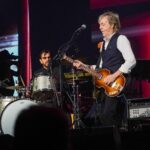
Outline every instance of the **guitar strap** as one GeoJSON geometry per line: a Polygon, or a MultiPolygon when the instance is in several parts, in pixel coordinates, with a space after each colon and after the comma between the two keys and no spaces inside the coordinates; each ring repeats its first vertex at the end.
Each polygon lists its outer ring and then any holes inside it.
{"type": "Polygon", "coordinates": [[[100,51],[99,57],[97,61],[95,70],[99,69],[99,65],[101,60],[101,53],[100,51]]]}
{"type": "Polygon", "coordinates": [[[103,51],[100,51],[99,57],[97,61],[95,70],[99,69],[100,61],[101,63],[102,53],[105,49],[104,44],[105,46],[105,41],[103,41],[102,50],[103,51]]]}

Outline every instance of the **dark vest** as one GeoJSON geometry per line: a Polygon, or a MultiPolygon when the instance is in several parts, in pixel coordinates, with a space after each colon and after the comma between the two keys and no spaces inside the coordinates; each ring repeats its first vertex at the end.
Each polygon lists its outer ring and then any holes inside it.
{"type": "Polygon", "coordinates": [[[114,34],[111,39],[107,47],[107,49],[102,51],[101,54],[101,58],[103,62],[102,67],[103,68],[109,69],[112,73],[116,71],[120,68],[121,64],[123,64],[125,62],[123,57],[121,53],[117,48],[117,41],[119,34],[114,34]]]}

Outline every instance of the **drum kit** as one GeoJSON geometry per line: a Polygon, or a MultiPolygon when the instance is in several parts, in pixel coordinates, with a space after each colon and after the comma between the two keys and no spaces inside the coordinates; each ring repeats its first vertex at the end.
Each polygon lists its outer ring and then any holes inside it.
{"type": "Polygon", "coordinates": [[[33,82],[32,89],[31,97],[30,98],[26,98],[26,90],[27,88],[23,86],[5,86],[6,89],[13,90],[17,90],[21,97],[7,96],[1,96],[0,99],[0,121],[1,133],[6,134],[14,135],[14,127],[16,119],[19,114],[23,109],[27,109],[30,106],[38,104],[37,100],[38,102],[40,99],[44,99],[48,96],[46,95],[52,96],[55,92],[55,87],[52,79],[45,75],[43,77],[43,75],[35,78],[33,82]]]}
{"type": "MultiPolygon", "coordinates": [[[[50,77],[51,76],[44,75],[40,75],[36,77],[32,80],[32,83],[31,94],[30,98],[27,98],[26,95],[27,88],[24,86],[18,86],[20,85],[12,86],[7,86],[4,88],[12,90],[17,90],[19,94],[20,93],[21,96],[20,97],[8,96],[1,96],[0,99],[0,122],[1,132],[5,134],[9,134],[13,136],[14,134],[14,129],[15,121],[20,112],[24,109],[26,109],[30,106],[39,104],[38,103],[38,101],[42,101],[42,100],[47,98],[48,97],[52,97],[56,96],[58,102],[58,93],[60,92],[57,93],[55,85],[55,80],[50,77]]],[[[71,84],[71,78],[68,79],[68,84],[72,86],[73,92],[72,90],[71,100],[70,100],[73,106],[73,111],[75,116],[74,125],[75,123],[75,128],[79,128],[80,126],[84,126],[84,125],[80,119],[79,114],[79,106],[78,102],[80,98],[79,95],[78,87],[80,83],[81,84],[86,83],[86,81],[76,78],[73,78],[71,84]]]]}

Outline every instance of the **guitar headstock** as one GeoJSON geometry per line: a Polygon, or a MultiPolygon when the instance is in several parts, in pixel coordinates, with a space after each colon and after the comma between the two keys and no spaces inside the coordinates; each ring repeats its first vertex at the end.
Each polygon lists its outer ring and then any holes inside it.
{"type": "Polygon", "coordinates": [[[59,50],[58,55],[59,59],[61,60],[66,59],[67,56],[66,55],[64,52],[60,52],[59,50]]]}
{"type": "Polygon", "coordinates": [[[66,59],[66,57],[67,57],[65,53],[63,54],[62,55],[62,59],[66,59]]]}

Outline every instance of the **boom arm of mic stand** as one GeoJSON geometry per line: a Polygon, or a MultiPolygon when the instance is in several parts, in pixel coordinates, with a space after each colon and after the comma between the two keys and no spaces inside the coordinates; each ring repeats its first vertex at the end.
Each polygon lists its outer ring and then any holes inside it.
{"type": "MultiPolygon", "coordinates": [[[[59,49],[61,53],[62,54],[66,53],[74,44],[78,36],[80,35],[81,31],[82,30],[76,30],[73,34],[70,40],[66,43],[62,45],[59,49]]],[[[59,53],[59,52],[58,51],[58,53],[59,53]]]]}
{"type": "Polygon", "coordinates": [[[62,58],[62,57],[68,50],[72,45],[70,42],[70,41],[62,45],[59,49],[57,54],[53,57],[52,61],[59,60],[62,58]]]}

